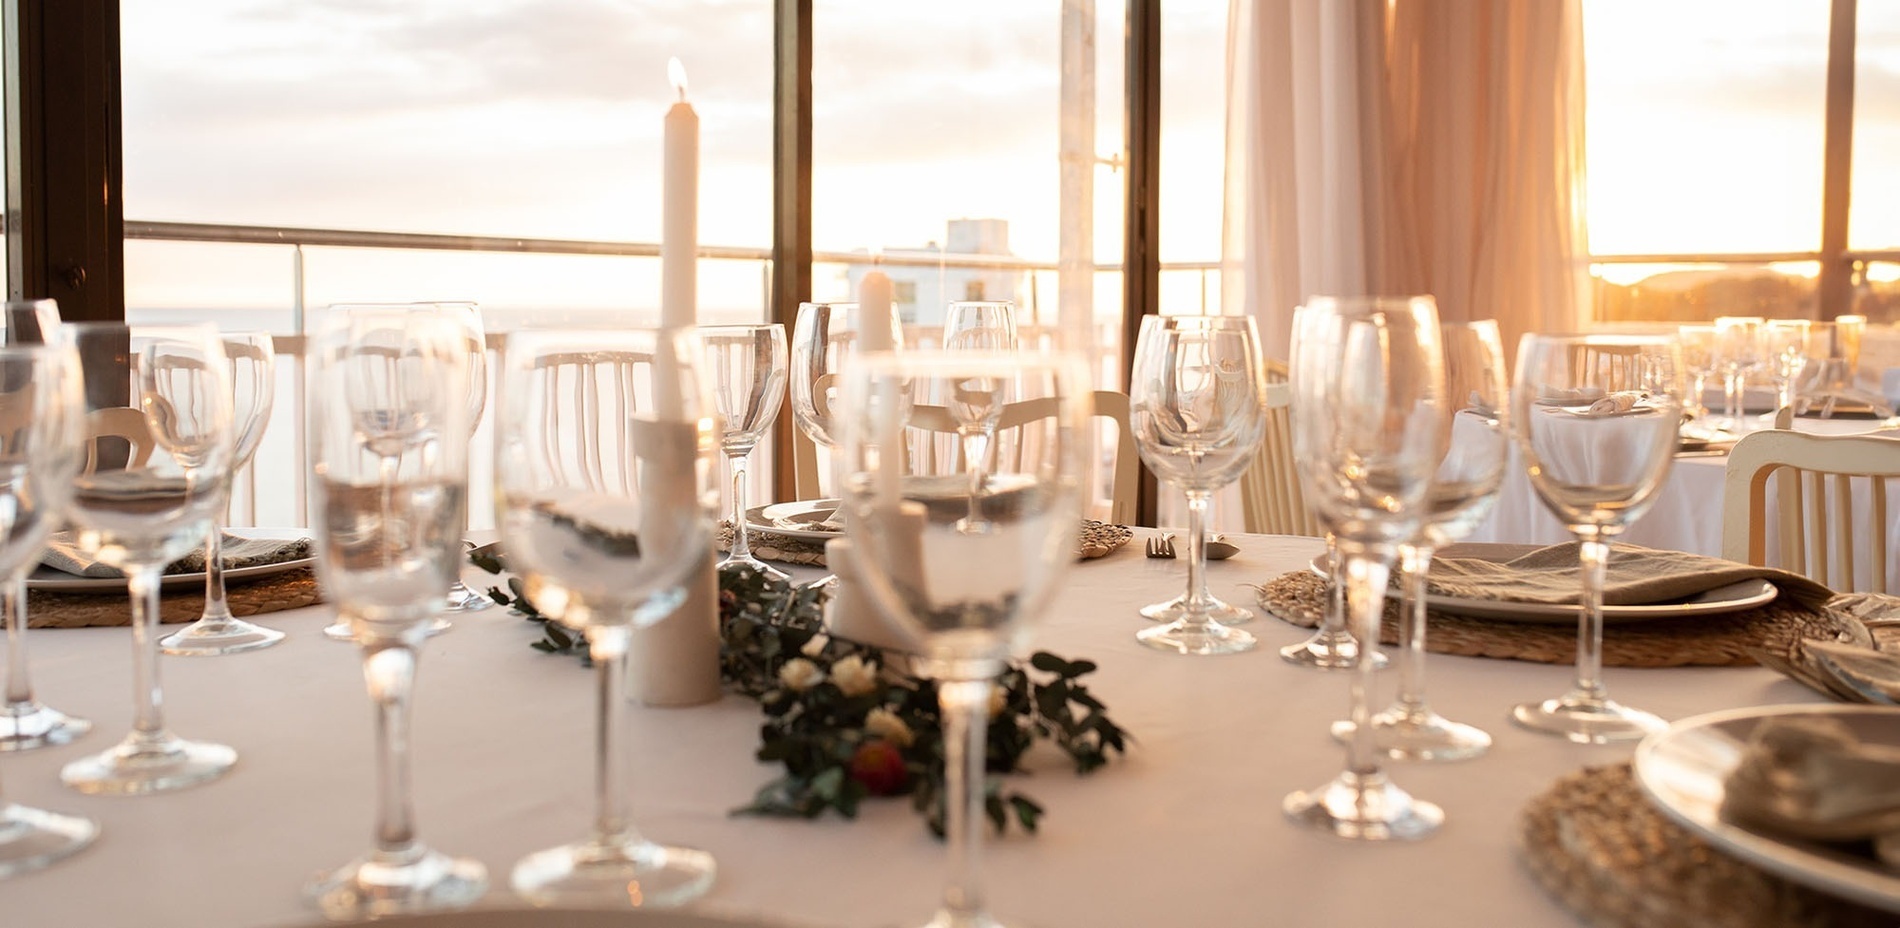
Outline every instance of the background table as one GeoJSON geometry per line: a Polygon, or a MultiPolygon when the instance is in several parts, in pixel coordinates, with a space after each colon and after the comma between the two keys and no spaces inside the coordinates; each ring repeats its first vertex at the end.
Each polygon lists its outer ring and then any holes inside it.
{"type": "MultiPolygon", "coordinates": [[[[1279,811],[1284,794],[1331,778],[1344,760],[1326,725],[1345,712],[1347,677],[1291,667],[1273,652],[1308,633],[1265,617],[1250,626],[1264,641],[1257,653],[1190,659],[1137,646],[1138,606],[1180,592],[1185,563],[1142,558],[1140,538],[1106,558],[1077,566],[1047,617],[1037,643],[1102,666],[1088,682],[1137,740],[1128,758],[1081,779],[1052,756],[1014,784],[1047,806],[1041,835],[991,841],[986,859],[994,910],[1017,925],[1576,925],[1532,881],[1517,859],[1516,812],[1530,797],[1578,766],[1628,760],[1631,748],[1577,746],[1510,727],[1504,715],[1514,701],[1557,694],[1569,681],[1568,667],[1434,656],[1432,701],[1449,716],[1487,728],[1497,744],[1477,761],[1398,768],[1398,783],[1447,810],[1442,832],[1418,844],[1360,845],[1297,829],[1279,811]]],[[[320,637],[331,611],[315,607],[265,618],[292,635],[284,645],[246,655],[162,660],[168,718],[180,734],[234,744],[241,763],[226,780],[183,792],[138,798],[79,797],[57,783],[61,764],[121,737],[130,718],[129,633],[124,629],[37,630],[32,637],[36,684],[43,698],[96,720],[96,731],[75,745],[0,757],[8,797],[21,803],[93,815],[104,827],[95,847],[53,868],[0,882],[0,922],[10,928],[117,926],[201,928],[300,924],[316,920],[298,892],[305,878],[368,847],[372,799],[371,717],[354,648],[320,637]]],[[[650,836],[711,850],[721,871],[701,910],[797,925],[893,925],[920,921],[932,909],[945,854],[903,800],[866,803],[859,820],[788,821],[728,816],[773,774],[753,760],[759,714],[753,702],[732,697],[704,708],[632,711],[632,813],[650,836]]],[[[589,824],[591,675],[571,658],[533,652],[534,626],[492,609],[426,644],[416,706],[414,777],[421,834],[438,847],[485,861],[494,884],[488,903],[509,906],[508,871],[522,854],[582,835],[589,824]]],[[[1733,706],[1812,700],[1807,691],[1761,669],[1609,670],[1616,697],[1672,718],[1733,706]]],[[[1231,535],[1243,552],[1209,572],[1216,595],[1251,603],[1245,585],[1306,564],[1319,547],[1312,539],[1231,535]]]]}

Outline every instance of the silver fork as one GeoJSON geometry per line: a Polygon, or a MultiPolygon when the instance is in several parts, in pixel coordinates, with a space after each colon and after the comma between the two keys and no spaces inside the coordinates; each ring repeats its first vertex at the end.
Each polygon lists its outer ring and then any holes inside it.
{"type": "Polygon", "coordinates": [[[1146,543],[1146,556],[1150,558],[1171,559],[1177,557],[1172,534],[1165,534],[1149,538],[1146,543]]]}

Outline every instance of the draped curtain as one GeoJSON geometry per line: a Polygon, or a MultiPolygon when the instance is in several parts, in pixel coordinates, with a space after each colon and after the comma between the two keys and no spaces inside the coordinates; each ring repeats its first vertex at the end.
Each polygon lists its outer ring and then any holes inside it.
{"type": "Polygon", "coordinates": [[[1587,246],[1583,228],[1583,97],[1581,0],[1231,0],[1228,59],[1228,118],[1222,290],[1257,318],[1269,356],[1285,358],[1292,310],[1309,295],[1433,294],[1445,320],[1497,318],[1509,353],[1522,333],[1581,328],[1588,303],[1587,246]]]}

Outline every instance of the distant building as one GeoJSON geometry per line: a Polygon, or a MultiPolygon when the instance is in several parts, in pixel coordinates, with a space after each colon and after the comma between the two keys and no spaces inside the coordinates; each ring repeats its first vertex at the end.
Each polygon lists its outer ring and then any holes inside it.
{"type": "Polygon", "coordinates": [[[886,248],[877,259],[866,252],[863,262],[848,265],[845,272],[850,294],[856,295],[862,275],[875,264],[892,279],[893,299],[905,325],[941,325],[948,302],[970,300],[992,300],[1017,301],[1023,272],[1012,268],[962,267],[947,263],[923,265],[909,263],[920,259],[953,261],[987,256],[1012,257],[1008,243],[1008,221],[1003,219],[950,219],[945,245],[932,242],[918,248],[886,248]]]}

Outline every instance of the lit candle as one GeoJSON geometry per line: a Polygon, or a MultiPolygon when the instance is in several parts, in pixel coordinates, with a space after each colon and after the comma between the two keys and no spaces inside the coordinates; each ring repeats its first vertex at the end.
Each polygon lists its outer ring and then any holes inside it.
{"type": "Polygon", "coordinates": [[[894,348],[890,323],[892,304],[892,285],[888,276],[874,267],[863,276],[860,283],[858,298],[861,330],[859,334],[859,344],[863,351],[886,351],[894,348]]]}
{"type": "Polygon", "coordinates": [[[696,268],[699,137],[699,119],[686,97],[687,85],[684,67],[676,57],[668,61],[669,76],[679,98],[665,114],[663,164],[663,218],[661,248],[661,326],[675,329],[696,324],[696,268]]]}

